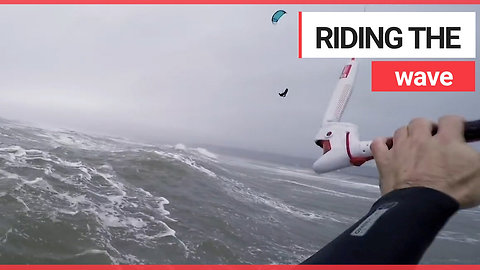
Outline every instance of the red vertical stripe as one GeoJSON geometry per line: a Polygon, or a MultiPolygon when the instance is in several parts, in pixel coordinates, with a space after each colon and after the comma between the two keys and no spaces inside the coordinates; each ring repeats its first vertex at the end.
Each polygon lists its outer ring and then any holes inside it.
{"type": "Polygon", "coordinates": [[[302,58],[302,12],[299,12],[298,19],[298,25],[299,29],[298,30],[299,36],[299,40],[298,44],[299,48],[299,52],[298,57],[301,58],[302,58]]]}

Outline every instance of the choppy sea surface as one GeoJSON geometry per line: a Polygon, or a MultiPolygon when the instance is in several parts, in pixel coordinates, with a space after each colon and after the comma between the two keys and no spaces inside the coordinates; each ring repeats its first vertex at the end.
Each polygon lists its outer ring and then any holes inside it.
{"type": "MultiPolygon", "coordinates": [[[[336,172],[319,176],[305,169],[215,153],[204,148],[190,147],[183,144],[154,146],[130,142],[125,140],[91,136],[71,131],[54,131],[31,127],[0,119],[0,264],[237,264],[296,264],[315,252],[364,215],[379,195],[375,177],[362,176],[344,172],[336,172]]],[[[430,264],[480,264],[480,208],[462,211],[452,218],[429,249],[422,262],[430,264]]]]}

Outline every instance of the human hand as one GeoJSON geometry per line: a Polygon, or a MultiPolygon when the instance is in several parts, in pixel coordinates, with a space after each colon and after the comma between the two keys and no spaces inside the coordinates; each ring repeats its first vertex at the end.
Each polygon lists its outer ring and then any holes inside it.
{"type": "Polygon", "coordinates": [[[459,202],[461,208],[469,208],[480,204],[480,154],[466,143],[463,135],[464,129],[464,119],[457,116],[446,116],[439,119],[438,126],[438,131],[435,135],[431,135],[435,124],[429,120],[418,118],[411,121],[408,125],[398,129],[392,138],[377,138],[371,143],[371,148],[380,176],[380,190],[383,195],[393,190],[411,187],[428,187],[447,194],[459,202]]]}

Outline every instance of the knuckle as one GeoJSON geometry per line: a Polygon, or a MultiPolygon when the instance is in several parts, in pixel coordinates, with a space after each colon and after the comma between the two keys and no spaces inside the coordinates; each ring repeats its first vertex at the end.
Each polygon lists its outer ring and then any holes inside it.
{"type": "Polygon", "coordinates": [[[429,121],[428,119],[420,117],[418,117],[413,119],[412,119],[409,124],[410,125],[416,125],[428,123],[429,121]]]}
{"type": "Polygon", "coordinates": [[[440,116],[439,121],[444,122],[463,122],[465,121],[464,117],[457,115],[445,115],[441,117],[440,116]]]}
{"type": "Polygon", "coordinates": [[[397,129],[394,133],[394,137],[398,137],[405,131],[406,127],[404,126],[402,127],[397,129]]]}
{"type": "Polygon", "coordinates": [[[372,142],[371,145],[371,147],[372,149],[377,147],[381,145],[382,143],[383,145],[384,139],[385,138],[380,137],[375,138],[372,142]]]}

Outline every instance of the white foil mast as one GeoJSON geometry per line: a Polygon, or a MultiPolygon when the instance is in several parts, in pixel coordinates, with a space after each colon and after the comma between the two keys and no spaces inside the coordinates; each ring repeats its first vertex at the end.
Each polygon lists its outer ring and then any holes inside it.
{"type": "Polygon", "coordinates": [[[340,75],[339,80],[334,90],[332,95],[328,106],[323,119],[323,124],[330,122],[340,122],[341,118],[352,93],[353,85],[356,76],[357,70],[357,61],[353,57],[348,64],[344,66],[340,75]]]}
{"type": "Polygon", "coordinates": [[[357,70],[357,62],[353,57],[343,68],[338,82],[333,92],[323,119],[323,124],[315,138],[315,143],[323,149],[323,155],[314,163],[313,168],[316,173],[323,173],[353,165],[358,166],[371,159],[370,145],[371,141],[360,141],[358,131],[357,125],[345,122],[340,122],[341,118],[351,96],[357,70]]]}
{"type": "MultiPolygon", "coordinates": [[[[323,149],[323,154],[313,165],[314,172],[323,173],[347,167],[352,165],[359,166],[368,160],[373,159],[370,147],[371,141],[359,141],[359,135],[358,128],[356,124],[345,122],[340,122],[343,113],[351,95],[357,70],[357,63],[355,59],[351,59],[344,67],[342,71],[338,82],[334,90],[323,119],[323,123],[315,138],[315,143],[323,149]]],[[[464,135],[467,142],[480,141],[480,120],[465,122],[465,131],[464,135]]]]}

